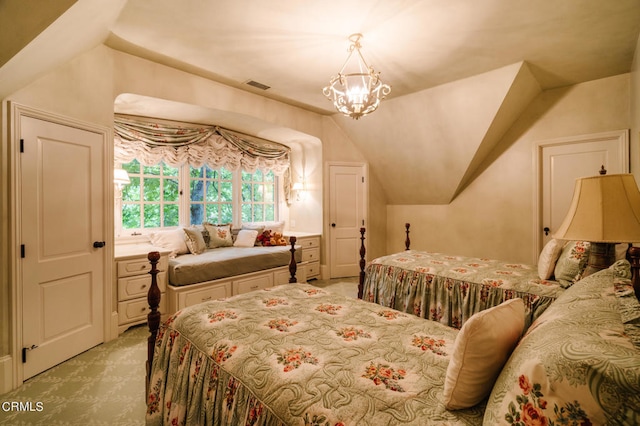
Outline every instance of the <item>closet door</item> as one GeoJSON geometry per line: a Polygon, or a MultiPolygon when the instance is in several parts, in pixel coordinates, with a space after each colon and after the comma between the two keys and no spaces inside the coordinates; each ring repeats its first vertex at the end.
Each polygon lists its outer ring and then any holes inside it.
{"type": "Polygon", "coordinates": [[[610,174],[628,173],[629,167],[628,132],[624,131],[600,133],[560,139],[539,144],[539,159],[540,165],[539,176],[541,200],[540,225],[538,232],[540,244],[536,253],[552,238],[553,234],[562,223],[569,208],[573,195],[576,178],[598,175],[602,167],[610,174]]]}
{"type": "Polygon", "coordinates": [[[23,380],[57,364],[104,341],[104,297],[106,252],[104,248],[105,235],[104,158],[105,139],[103,134],[31,116],[21,116],[19,130],[23,148],[19,157],[20,171],[18,189],[20,196],[20,239],[22,255],[19,260],[21,305],[23,380]]]}

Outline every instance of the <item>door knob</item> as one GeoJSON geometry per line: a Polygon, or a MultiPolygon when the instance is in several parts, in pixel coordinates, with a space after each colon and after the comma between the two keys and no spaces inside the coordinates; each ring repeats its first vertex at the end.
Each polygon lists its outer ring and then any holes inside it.
{"type": "Polygon", "coordinates": [[[548,236],[550,231],[550,228],[548,227],[544,227],[543,230],[545,234],[545,236],[548,236]]]}
{"type": "Polygon", "coordinates": [[[106,242],[104,241],[96,241],[93,243],[93,247],[96,248],[101,248],[105,246],[106,244],[106,242]]]}
{"type": "Polygon", "coordinates": [[[334,228],[337,226],[335,225],[337,224],[333,223],[332,222],[331,227],[335,227],[334,228]]]}

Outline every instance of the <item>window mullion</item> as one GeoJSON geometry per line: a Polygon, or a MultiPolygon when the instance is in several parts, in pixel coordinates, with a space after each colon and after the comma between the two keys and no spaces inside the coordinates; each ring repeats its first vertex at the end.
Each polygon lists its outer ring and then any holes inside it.
{"type": "Polygon", "coordinates": [[[181,226],[189,226],[190,222],[190,201],[191,197],[190,190],[190,166],[187,164],[183,164],[179,170],[179,185],[180,189],[179,206],[179,222],[181,226]]]}

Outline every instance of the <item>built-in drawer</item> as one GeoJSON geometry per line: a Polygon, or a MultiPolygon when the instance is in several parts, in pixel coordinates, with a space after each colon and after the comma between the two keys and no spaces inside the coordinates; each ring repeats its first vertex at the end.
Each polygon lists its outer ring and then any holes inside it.
{"type": "Polygon", "coordinates": [[[319,261],[320,259],[320,252],[319,248],[305,248],[302,253],[302,260],[305,261],[310,262],[319,261]]]}
{"type": "MultiPolygon", "coordinates": [[[[119,324],[123,324],[136,321],[145,320],[150,311],[147,300],[145,299],[138,299],[136,300],[126,301],[118,303],[118,314],[119,324]]],[[[159,306],[160,313],[166,313],[166,300],[161,299],[159,306]]]]}
{"type": "Polygon", "coordinates": [[[305,249],[309,248],[318,247],[320,246],[320,238],[321,237],[318,236],[314,237],[301,237],[297,240],[296,244],[300,245],[305,249]]]}
{"type": "Polygon", "coordinates": [[[273,286],[273,274],[266,274],[261,276],[239,280],[233,282],[233,287],[234,295],[239,294],[245,293],[273,286]]]}
{"type": "MultiPolygon", "coordinates": [[[[118,300],[122,301],[132,299],[138,297],[146,297],[151,284],[151,276],[147,274],[143,275],[137,275],[118,279],[118,300]]],[[[157,283],[160,291],[164,293],[166,288],[166,272],[162,272],[157,275],[157,283]]]]}
{"type": "Polygon", "coordinates": [[[179,294],[178,309],[204,302],[229,297],[231,296],[230,287],[229,283],[226,283],[218,285],[213,285],[203,289],[199,290],[190,291],[179,294]]]}
{"type": "Polygon", "coordinates": [[[312,277],[318,276],[320,271],[319,272],[320,267],[319,262],[311,262],[306,265],[306,268],[307,276],[312,277]]]}
{"type": "MultiPolygon", "coordinates": [[[[118,277],[123,277],[142,274],[151,270],[151,264],[147,258],[142,259],[138,257],[139,258],[127,260],[122,260],[118,261],[117,270],[118,277]]],[[[160,271],[166,271],[168,266],[168,259],[164,255],[158,263],[157,269],[160,271]]]]}

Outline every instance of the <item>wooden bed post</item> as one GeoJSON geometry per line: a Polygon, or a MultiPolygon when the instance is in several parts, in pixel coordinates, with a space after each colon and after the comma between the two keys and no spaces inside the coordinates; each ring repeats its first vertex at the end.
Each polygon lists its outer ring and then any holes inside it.
{"type": "Polygon", "coordinates": [[[290,275],[289,283],[296,283],[297,281],[296,274],[297,270],[297,266],[295,258],[295,244],[298,238],[294,236],[290,236],[289,239],[291,246],[290,253],[291,251],[291,257],[289,265],[289,269],[290,275]]]}
{"type": "Polygon", "coordinates": [[[146,382],[148,395],[148,389],[151,373],[151,369],[153,360],[156,337],[160,324],[161,315],[158,309],[161,297],[161,292],[157,283],[157,276],[158,272],[157,265],[160,258],[160,253],[156,251],[148,253],[148,259],[151,264],[151,269],[149,273],[151,276],[151,285],[148,292],[147,299],[149,305],[150,311],[147,317],[147,321],[150,333],[148,340],[148,344],[147,363],[146,367],[147,371],[147,378],[146,382]]]}
{"type": "Polygon", "coordinates": [[[358,292],[358,298],[361,299],[363,298],[363,289],[364,285],[365,273],[366,259],[365,261],[366,249],[364,243],[365,238],[364,236],[365,232],[365,228],[361,226],[360,231],[361,237],[360,258],[359,263],[360,271],[359,275],[358,292]]]}
{"type": "Polygon", "coordinates": [[[628,259],[631,265],[631,272],[632,276],[631,279],[636,297],[640,302],[640,247],[630,246],[627,251],[628,259]]]}
{"type": "Polygon", "coordinates": [[[410,223],[405,223],[405,231],[406,235],[405,244],[405,248],[406,250],[410,250],[410,240],[409,233],[410,223]]]}

